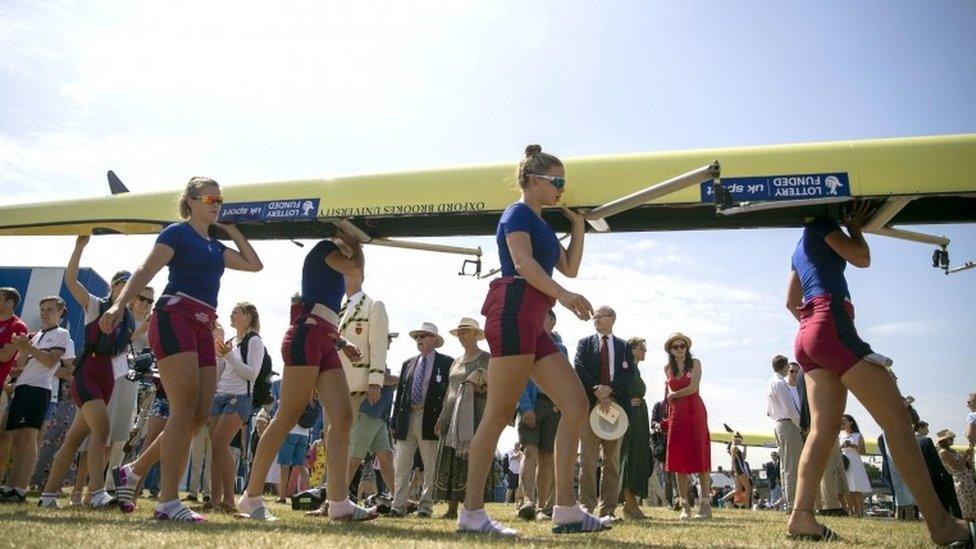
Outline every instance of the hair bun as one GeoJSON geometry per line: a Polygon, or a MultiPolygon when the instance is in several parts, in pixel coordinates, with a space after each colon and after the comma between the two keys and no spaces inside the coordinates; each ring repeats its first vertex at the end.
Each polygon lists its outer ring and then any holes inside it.
{"type": "Polygon", "coordinates": [[[531,144],[525,147],[525,157],[531,157],[535,155],[542,152],[542,148],[541,145],[535,144],[531,144]]]}

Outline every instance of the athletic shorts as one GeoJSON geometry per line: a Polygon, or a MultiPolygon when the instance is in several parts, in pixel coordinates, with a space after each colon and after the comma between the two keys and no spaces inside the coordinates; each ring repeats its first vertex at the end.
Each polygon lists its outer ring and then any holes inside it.
{"type": "Polygon", "coordinates": [[[833,372],[838,376],[842,376],[862,359],[880,366],[891,366],[891,360],[872,351],[871,347],[858,336],[853,323],[854,315],[853,303],[846,299],[836,299],[829,295],[813,297],[800,307],[800,328],[794,343],[794,357],[806,373],[820,367],[833,372]]]}
{"type": "Polygon", "coordinates": [[[250,395],[244,394],[238,395],[217,393],[214,397],[210,412],[210,416],[218,416],[236,413],[244,423],[250,418],[252,409],[252,399],[250,395]]]}
{"type": "Polygon", "coordinates": [[[157,362],[167,357],[186,352],[193,352],[197,353],[199,367],[213,367],[217,364],[212,330],[217,317],[214,309],[203,303],[187,297],[165,295],[160,298],[151,317],[148,336],[151,348],[157,362]]]}
{"type": "Polygon", "coordinates": [[[310,315],[301,317],[287,331],[282,342],[282,355],[286,366],[305,366],[318,367],[319,372],[343,368],[332,335],[337,333],[336,327],[330,323],[318,317],[310,315]]]}
{"type": "Polygon", "coordinates": [[[536,418],[535,428],[528,428],[520,419],[518,427],[519,442],[526,446],[536,446],[540,453],[550,454],[554,452],[554,444],[556,433],[561,415],[556,411],[553,402],[540,392],[534,409],[536,418]]]}
{"type": "Polygon", "coordinates": [[[113,392],[115,383],[111,357],[100,355],[89,354],[77,363],[71,383],[70,390],[72,400],[79,408],[88,401],[101,400],[107,405],[113,392]]]}
{"type": "Polygon", "coordinates": [[[526,355],[533,355],[537,360],[559,351],[552,338],[544,329],[544,322],[548,312],[555,305],[555,300],[536,289],[521,277],[502,277],[492,281],[481,311],[486,318],[485,333],[492,357],[500,357],[526,355]]]}
{"type": "Polygon", "coordinates": [[[353,423],[350,433],[349,455],[360,460],[364,459],[367,453],[377,454],[381,452],[391,450],[391,445],[387,422],[382,419],[360,412],[353,423]]]}
{"type": "Polygon", "coordinates": [[[309,436],[299,434],[289,433],[278,452],[278,464],[286,466],[303,466],[305,463],[306,454],[309,444],[309,436]]]}
{"type": "Polygon", "coordinates": [[[13,398],[10,403],[5,430],[10,431],[25,428],[41,429],[45,421],[52,394],[49,389],[25,385],[15,387],[13,398]]]}

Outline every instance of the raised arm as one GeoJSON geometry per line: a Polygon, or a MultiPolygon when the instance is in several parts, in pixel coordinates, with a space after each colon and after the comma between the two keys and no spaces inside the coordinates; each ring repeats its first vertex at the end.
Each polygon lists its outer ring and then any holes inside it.
{"type": "Polygon", "coordinates": [[[224,230],[233,241],[237,249],[225,248],[223,255],[225,266],[230,269],[251,272],[256,272],[263,269],[263,264],[253,248],[247,239],[235,225],[215,223],[214,225],[224,230]]]}
{"type": "Polygon", "coordinates": [[[100,327],[104,333],[111,333],[120,320],[125,308],[131,300],[143,290],[157,273],[171,260],[174,254],[174,249],[165,244],[156,243],[143,264],[137,268],[130,279],[126,283],[117,299],[102,316],[99,322],[100,327]]]}
{"type": "Polygon", "coordinates": [[[850,235],[846,235],[841,231],[835,231],[826,235],[824,239],[828,246],[849,263],[860,268],[867,268],[870,264],[870,249],[862,233],[861,229],[870,212],[870,204],[866,202],[858,202],[844,218],[844,223],[850,235]]]}
{"type": "Polygon", "coordinates": [[[81,256],[84,249],[90,240],[90,236],[86,235],[79,235],[76,239],[75,246],[64,274],[64,280],[65,284],[75,301],[84,308],[87,308],[89,301],[89,293],[78,280],[79,265],[81,256]]]}
{"type": "Polygon", "coordinates": [[[584,245],[585,227],[585,221],[582,215],[564,206],[562,209],[563,214],[571,223],[571,238],[568,248],[561,248],[560,252],[560,256],[555,267],[560,273],[569,278],[575,278],[578,274],[579,269],[582,259],[584,245]]]}

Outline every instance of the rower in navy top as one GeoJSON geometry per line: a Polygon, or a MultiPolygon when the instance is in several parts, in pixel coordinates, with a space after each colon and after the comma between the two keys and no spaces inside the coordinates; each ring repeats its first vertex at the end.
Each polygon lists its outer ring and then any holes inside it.
{"type": "Polygon", "coordinates": [[[862,268],[870,265],[870,250],[860,229],[869,216],[869,205],[865,202],[854,206],[844,221],[848,235],[834,222],[820,217],[808,225],[794,255],[787,300],[787,306],[801,324],[795,343],[795,357],[805,371],[806,393],[813,421],[805,445],[798,475],[797,492],[788,526],[791,537],[798,540],[834,541],[838,536],[817,521],[813,510],[827,461],[835,448],[848,391],[854,394],[884,430],[889,451],[907,485],[911,488],[933,541],[941,545],[967,540],[967,523],[953,519],[939,501],[926,468],[894,376],[884,367],[892,365],[890,360],[873,352],[858,336],[853,323],[854,313],[843,274],[844,264],[848,262],[862,268]]]}
{"type": "Polygon", "coordinates": [[[850,297],[844,273],[847,261],[830,247],[825,239],[828,235],[841,230],[837,222],[825,216],[815,218],[804,227],[803,236],[798,243],[792,258],[792,270],[796,272],[802,285],[804,293],[803,298],[804,303],[820,295],[831,295],[841,299],[850,297]]]}
{"type": "Polygon", "coordinates": [[[246,492],[238,502],[243,517],[259,520],[275,520],[265,507],[262,497],[266,477],[285,438],[296,424],[315,390],[331,426],[326,432],[328,483],[326,492],[329,498],[328,517],[340,521],[367,521],[379,516],[374,508],[366,508],[355,505],[349,500],[347,482],[349,434],[353,419],[352,401],[345,374],[336,349],[340,349],[354,363],[362,357],[360,351],[341,337],[337,330],[341,300],[345,292],[345,276],[363,277],[364,260],[362,244],[355,236],[340,230],[336,238],[323,240],[313,247],[306,256],[302,272],[301,310],[296,315],[282,342],[282,355],[285,361],[278,411],[262,436],[256,449],[246,492]]]}
{"type": "Polygon", "coordinates": [[[518,167],[516,179],[522,191],[521,200],[507,208],[500,219],[496,234],[502,276],[491,283],[481,311],[486,318],[485,333],[490,348],[488,399],[482,420],[470,445],[465,503],[458,516],[458,531],[512,536],[517,532],[489,518],[485,512],[483,494],[486,477],[499,436],[515,411],[516,404],[530,377],[563,414],[555,441],[558,459],[555,472],[556,500],[553,516],[555,533],[604,530],[604,522],[579,508],[573,488],[573,474],[581,427],[589,409],[586,395],[571,365],[544,328],[546,316],[557,300],[584,321],[593,314],[593,308],[583,296],[568,291],[552,279],[555,269],[570,278],[576,277],[581,262],[585,227],[583,216],[564,207],[563,213],[571,223],[571,239],[568,248],[562,248],[553,230],[541,217],[543,207],[558,205],[566,183],[564,166],[557,157],[543,152],[539,145],[529,145],[518,167]]]}
{"type": "Polygon", "coordinates": [[[174,296],[179,293],[183,293],[216,308],[220,282],[225,266],[223,254],[227,247],[216,238],[205,238],[187,222],[180,222],[167,227],[157,236],[156,243],[167,246],[173,250],[173,256],[167,264],[169,271],[168,283],[162,295],[174,296]]]}
{"type": "Polygon", "coordinates": [[[498,224],[496,235],[502,276],[516,276],[517,272],[506,240],[508,235],[515,232],[524,232],[529,234],[532,248],[532,256],[550,277],[562,251],[554,230],[524,202],[515,202],[504,211],[498,224]]]}
{"type": "Polygon", "coordinates": [[[194,177],[187,183],[179,204],[180,216],[187,221],[166,228],[160,235],[146,261],[135,271],[118,298],[101,317],[100,326],[107,334],[117,323],[126,305],[141,292],[160,269],[169,265],[169,284],[157,303],[148,327],[148,339],[156,360],[162,383],[169,397],[170,415],[163,432],[134,462],[113,469],[120,507],[126,512],[134,510],[135,486],[158,460],[161,465],[160,493],[154,513],[155,518],[185,522],[201,522],[205,518],[180,504],[177,491],[180,478],[185,469],[191,436],[207,418],[205,413],[212,403],[216,381],[216,357],[212,330],[216,315],[215,308],[221,275],[225,268],[254,272],[263,269],[261,261],[242,233],[235,226],[217,223],[219,208],[223,201],[218,184],[210,178],[194,177]],[[227,247],[208,236],[211,225],[219,228],[233,240],[237,250],[227,247]]]}
{"type": "Polygon", "coordinates": [[[307,313],[317,303],[327,306],[334,312],[338,313],[345,290],[345,279],[341,273],[327,264],[326,258],[335,251],[341,253],[339,246],[330,239],[325,239],[314,246],[308,253],[304,261],[302,273],[302,299],[303,307],[307,313]]]}

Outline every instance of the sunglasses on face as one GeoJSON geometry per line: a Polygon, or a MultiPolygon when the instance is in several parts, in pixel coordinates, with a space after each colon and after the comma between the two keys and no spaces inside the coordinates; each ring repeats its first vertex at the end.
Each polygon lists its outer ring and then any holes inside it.
{"type": "Polygon", "coordinates": [[[683,350],[687,349],[687,345],[683,344],[675,344],[671,346],[672,351],[673,350],[683,350]]]}
{"type": "Polygon", "coordinates": [[[154,299],[152,298],[147,297],[143,296],[139,296],[136,298],[140,301],[151,305],[154,301],[154,299]]]}
{"type": "Polygon", "coordinates": [[[209,205],[215,203],[222,204],[224,201],[222,195],[208,194],[204,194],[198,198],[205,204],[209,205]]]}
{"type": "Polygon", "coordinates": [[[788,371],[789,374],[793,374],[794,375],[798,373],[798,370],[792,369],[788,371]]]}
{"type": "Polygon", "coordinates": [[[429,337],[429,334],[420,334],[413,338],[417,341],[419,341],[428,337],[429,337]]]}
{"type": "Polygon", "coordinates": [[[563,177],[539,174],[528,174],[531,176],[540,178],[548,181],[558,190],[563,190],[567,180],[563,177]]]}

